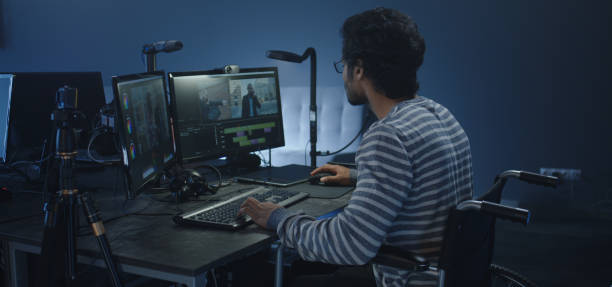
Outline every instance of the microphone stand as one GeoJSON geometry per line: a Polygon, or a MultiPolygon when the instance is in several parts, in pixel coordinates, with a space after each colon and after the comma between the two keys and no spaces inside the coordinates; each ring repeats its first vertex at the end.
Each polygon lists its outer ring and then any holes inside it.
{"type": "Polygon", "coordinates": [[[151,44],[147,44],[143,46],[142,53],[146,55],[146,68],[147,72],[152,72],[156,71],[156,54],[160,52],[164,52],[168,53],[176,51],[182,49],[183,45],[182,41],[172,40],[165,41],[159,41],[151,44]]]}
{"type": "Polygon", "coordinates": [[[156,69],[156,54],[158,53],[146,53],[146,68],[147,72],[154,72],[156,69]]]}

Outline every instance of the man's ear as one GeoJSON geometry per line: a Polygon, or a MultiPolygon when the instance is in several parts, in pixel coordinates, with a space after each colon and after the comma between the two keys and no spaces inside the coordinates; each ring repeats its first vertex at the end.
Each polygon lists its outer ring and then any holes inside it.
{"type": "Polygon", "coordinates": [[[355,80],[359,80],[363,78],[364,76],[363,62],[361,59],[357,59],[353,68],[353,79],[355,80]]]}

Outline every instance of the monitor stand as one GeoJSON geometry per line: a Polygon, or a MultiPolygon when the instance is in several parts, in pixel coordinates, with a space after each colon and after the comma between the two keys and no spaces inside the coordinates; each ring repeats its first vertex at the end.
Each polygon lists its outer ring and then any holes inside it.
{"type": "Polygon", "coordinates": [[[259,156],[247,152],[243,153],[237,153],[226,156],[226,166],[233,168],[253,170],[259,168],[261,164],[261,160],[259,156]]]}

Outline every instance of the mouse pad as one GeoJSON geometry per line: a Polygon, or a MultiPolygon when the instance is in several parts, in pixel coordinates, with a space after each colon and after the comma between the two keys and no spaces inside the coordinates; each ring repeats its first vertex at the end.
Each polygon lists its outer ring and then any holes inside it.
{"type": "Polygon", "coordinates": [[[294,186],[283,188],[288,190],[308,193],[311,198],[333,199],[340,197],[348,192],[353,190],[355,188],[351,186],[334,186],[318,184],[302,183],[294,186]]]}

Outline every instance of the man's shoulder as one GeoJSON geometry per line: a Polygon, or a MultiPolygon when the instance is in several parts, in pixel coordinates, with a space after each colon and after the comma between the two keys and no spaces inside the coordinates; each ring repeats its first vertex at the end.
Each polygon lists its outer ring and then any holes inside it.
{"type": "Polygon", "coordinates": [[[397,138],[401,132],[396,127],[384,121],[377,121],[372,124],[363,135],[363,141],[368,141],[368,139],[381,138],[387,138],[392,137],[397,138]]]}

